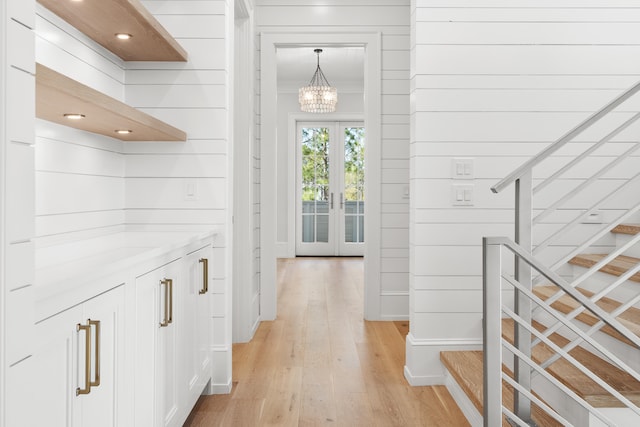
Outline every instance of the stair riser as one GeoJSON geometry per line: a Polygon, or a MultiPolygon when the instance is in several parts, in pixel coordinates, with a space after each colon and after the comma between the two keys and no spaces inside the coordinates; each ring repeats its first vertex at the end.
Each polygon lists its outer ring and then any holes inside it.
{"type": "MultiPolygon", "coordinates": [[[[589,414],[585,409],[551,383],[540,375],[536,375],[532,382],[532,388],[545,402],[553,402],[553,407],[557,412],[574,426],[588,426],[589,414]]],[[[511,355],[505,353],[503,356],[503,362],[509,369],[513,370],[513,359],[511,355]]]]}
{"type": "MultiPolygon", "coordinates": [[[[615,281],[617,277],[612,275],[600,272],[597,272],[579,286],[583,288],[596,293],[615,281]]],[[[637,295],[640,291],[640,283],[631,281],[627,281],[606,296],[619,301],[627,301],[637,295]]],[[[574,266],[574,279],[583,273],[587,270],[578,266],[574,266]]],[[[640,308],[640,302],[634,306],[640,308]]]]}
{"type": "MultiPolygon", "coordinates": [[[[607,334],[601,332],[597,332],[591,336],[605,348],[623,360],[633,369],[640,373],[640,358],[637,357],[637,350],[633,347],[607,334]]],[[[554,324],[554,318],[550,315],[546,313],[540,313],[535,316],[536,320],[548,327],[554,324]]],[[[563,327],[559,331],[560,334],[571,340],[578,337],[567,328],[563,327]]],[[[600,355],[591,345],[587,345],[583,343],[581,346],[591,352],[600,355]]],[[[579,327],[583,331],[587,331],[590,327],[578,321],[575,325],[579,327]]]]}
{"type": "MultiPolygon", "coordinates": [[[[620,247],[632,240],[635,236],[623,234],[616,234],[616,241],[617,247],[620,247]]],[[[636,244],[623,254],[631,257],[640,258],[640,243],[636,243],[636,244]]]]}

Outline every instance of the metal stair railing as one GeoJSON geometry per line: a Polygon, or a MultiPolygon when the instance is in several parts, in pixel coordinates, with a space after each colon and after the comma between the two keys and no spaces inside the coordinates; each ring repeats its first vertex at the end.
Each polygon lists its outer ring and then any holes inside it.
{"type": "Polygon", "coordinates": [[[605,390],[625,407],[640,417],[640,408],[622,393],[609,385],[606,378],[601,378],[573,357],[569,348],[559,346],[543,332],[537,330],[529,319],[525,319],[510,308],[512,302],[505,297],[509,289],[514,289],[514,299],[525,297],[577,336],[577,340],[588,343],[607,360],[640,382],[640,374],[631,367],[618,355],[595,340],[574,323],[572,316],[564,316],[534,294],[530,289],[507,272],[505,259],[526,263],[533,271],[543,276],[550,282],[579,303],[599,319],[599,323],[608,325],[638,348],[640,348],[640,338],[618,321],[613,314],[608,313],[578,291],[573,285],[545,266],[524,248],[505,237],[484,237],[483,250],[484,370],[484,426],[500,426],[505,415],[513,424],[524,426],[532,425],[531,418],[518,413],[517,407],[511,408],[503,406],[502,395],[503,380],[514,388],[514,394],[520,394],[563,425],[573,425],[564,416],[545,403],[529,389],[507,375],[502,370],[503,352],[509,354],[571,398],[591,414],[608,426],[617,425],[605,413],[592,405],[545,369],[545,362],[536,360],[503,337],[502,326],[505,317],[514,320],[514,327],[522,328],[553,351],[556,357],[563,359],[605,390]]]}
{"type": "MultiPolygon", "coordinates": [[[[589,146],[566,164],[540,180],[536,176],[537,185],[534,185],[534,169],[540,165],[640,91],[640,81],[590,116],[522,165],[490,189],[495,193],[499,193],[511,185],[515,185],[515,242],[527,253],[539,256],[584,222],[593,213],[610,201],[636,187],[640,181],[640,173],[632,177],[623,177],[623,182],[604,196],[593,196],[589,190],[597,183],[607,182],[603,177],[640,149],[640,142],[632,142],[630,147],[573,188],[563,192],[557,190],[552,184],[567,176],[568,172],[592,156],[640,119],[640,111],[634,114],[603,137],[589,146]],[[534,227],[560,209],[578,212],[575,216],[539,244],[534,246],[534,227]],[[534,203],[534,196],[538,196],[545,191],[555,198],[534,218],[533,211],[538,208],[534,203]],[[566,205],[578,195],[590,198],[586,205],[577,207],[566,205]]],[[[640,210],[640,201],[630,208],[623,208],[624,212],[613,221],[588,234],[583,241],[564,249],[569,250],[550,262],[554,272],[575,256],[591,246],[617,226],[640,210]]],[[[514,279],[530,292],[534,283],[547,279],[520,257],[516,257],[514,268],[514,279]]],[[[526,322],[530,323],[534,313],[541,309],[522,290],[515,290],[514,312],[526,322]]],[[[540,341],[528,328],[518,323],[515,328],[515,347],[526,356],[530,356],[532,347],[540,341]]],[[[514,413],[521,419],[531,422],[531,398],[517,388],[514,392],[514,413]]],[[[524,360],[516,358],[514,366],[515,381],[525,390],[530,391],[533,370],[524,360]]],[[[589,301],[593,304],[620,285],[607,286],[608,292],[600,292],[589,301]]],[[[583,276],[583,280],[593,275],[599,269],[594,266],[583,276]]],[[[559,329],[559,325],[552,325],[546,336],[559,329]]],[[[549,305],[564,293],[560,292],[550,299],[549,305]]],[[[610,255],[607,260],[614,259],[610,255]]],[[[601,325],[591,333],[600,329],[601,325]]],[[[604,264],[604,260],[597,265],[604,264]]]]}

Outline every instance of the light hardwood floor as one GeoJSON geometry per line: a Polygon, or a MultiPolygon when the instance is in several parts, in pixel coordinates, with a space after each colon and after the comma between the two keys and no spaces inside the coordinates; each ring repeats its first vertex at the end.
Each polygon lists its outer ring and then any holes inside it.
{"type": "Polygon", "coordinates": [[[426,387],[410,387],[403,376],[405,345],[404,337],[408,331],[408,322],[369,322],[363,320],[363,264],[361,258],[298,258],[278,261],[278,317],[276,321],[262,322],[251,343],[233,345],[233,389],[231,394],[201,397],[185,425],[190,427],[217,426],[321,426],[468,426],[467,422],[444,386],[426,387]]]}

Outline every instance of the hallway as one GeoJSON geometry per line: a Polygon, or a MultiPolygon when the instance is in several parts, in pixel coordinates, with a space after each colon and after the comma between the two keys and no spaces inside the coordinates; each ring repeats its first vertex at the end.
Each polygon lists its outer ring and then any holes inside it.
{"type": "Polygon", "coordinates": [[[263,322],[250,343],[233,345],[233,389],[231,394],[201,397],[185,425],[189,427],[220,426],[306,426],[327,425],[350,426],[461,426],[468,425],[444,386],[428,387],[409,387],[403,375],[405,356],[405,336],[408,331],[408,322],[363,322],[363,258],[297,258],[278,260],[278,320],[271,322],[263,322]]]}

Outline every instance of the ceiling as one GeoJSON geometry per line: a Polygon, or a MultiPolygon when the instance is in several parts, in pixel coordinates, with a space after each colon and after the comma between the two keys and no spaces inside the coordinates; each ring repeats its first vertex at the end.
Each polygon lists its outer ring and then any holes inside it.
{"type": "Polygon", "coordinates": [[[278,48],[276,54],[278,87],[279,91],[296,91],[299,87],[308,83],[315,72],[317,61],[316,54],[312,51],[316,48],[322,48],[324,52],[320,53],[320,66],[327,80],[340,91],[362,91],[364,86],[364,47],[331,47],[315,46],[313,47],[286,47],[278,48]]]}

